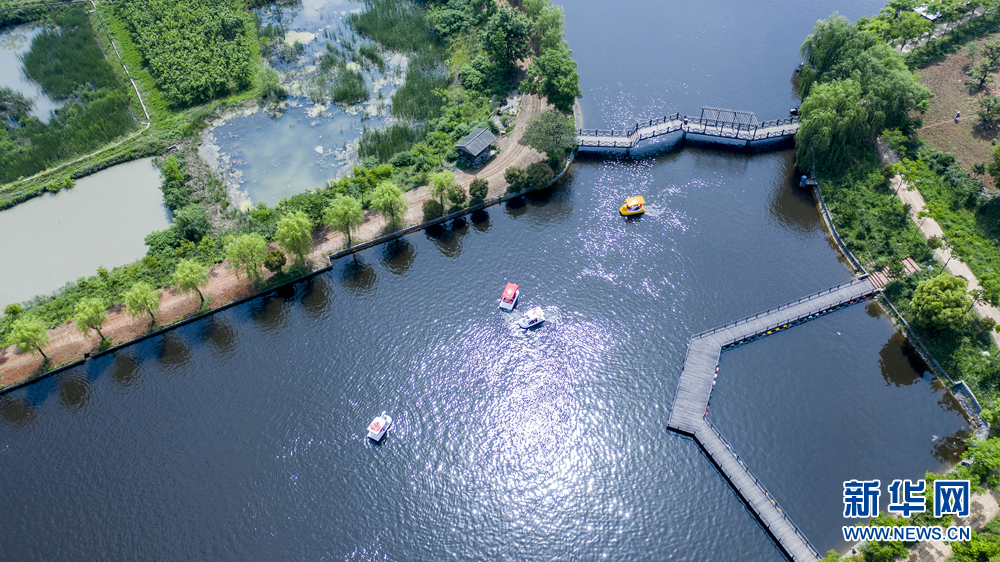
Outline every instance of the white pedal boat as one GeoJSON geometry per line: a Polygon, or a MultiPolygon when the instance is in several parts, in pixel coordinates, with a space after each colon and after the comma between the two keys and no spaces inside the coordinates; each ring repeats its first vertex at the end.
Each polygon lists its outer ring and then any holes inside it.
{"type": "Polygon", "coordinates": [[[536,307],[527,311],[519,320],[518,324],[521,328],[528,329],[539,325],[545,321],[544,313],[541,307],[536,307]]]}
{"type": "Polygon", "coordinates": [[[386,411],[383,411],[381,415],[374,418],[374,419],[368,427],[368,432],[367,437],[375,441],[380,441],[385,435],[392,423],[392,417],[388,416],[386,411]]]}

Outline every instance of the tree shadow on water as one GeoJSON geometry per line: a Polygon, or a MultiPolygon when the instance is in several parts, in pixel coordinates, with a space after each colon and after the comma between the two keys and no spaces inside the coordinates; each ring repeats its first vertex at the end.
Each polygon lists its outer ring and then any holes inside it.
{"type": "Polygon", "coordinates": [[[490,215],[484,208],[471,213],[470,218],[473,228],[480,232],[486,232],[491,228],[490,215]]]}
{"type": "Polygon", "coordinates": [[[879,353],[879,364],[882,375],[888,386],[909,386],[923,379],[923,375],[928,369],[906,338],[903,334],[897,331],[892,334],[888,341],[884,344],[879,353]]]}
{"type": "Polygon", "coordinates": [[[965,440],[970,436],[967,430],[958,430],[954,434],[944,437],[939,437],[933,442],[932,451],[932,455],[939,461],[951,465],[955,465],[961,459],[961,455],[966,451],[965,440]]]}
{"type": "Polygon", "coordinates": [[[175,331],[170,331],[160,335],[158,344],[154,353],[158,362],[164,370],[171,372],[183,372],[183,368],[191,361],[191,355],[186,341],[182,335],[175,331]]]}
{"type": "Polygon", "coordinates": [[[408,272],[414,261],[416,254],[415,247],[408,241],[404,238],[398,238],[382,244],[382,254],[381,261],[382,265],[391,272],[397,275],[402,275],[408,272]]]}
{"type": "Polygon", "coordinates": [[[288,326],[289,320],[289,310],[287,298],[277,293],[272,293],[252,302],[248,310],[248,314],[252,320],[266,332],[270,333],[282,330],[288,326]]]}
{"type": "Polygon", "coordinates": [[[24,429],[30,426],[37,418],[37,413],[31,403],[24,396],[15,396],[9,394],[0,398],[0,419],[6,424],[17,429],[24,429]]]}
{"type": "Polygon", "coordinates": [[[355,253],[353,259],[348,259],[338,260],[342,263],[338,276],[343,287],[353,294],[363,294],[369,292],[375,287],[377,280],[377,275],[373,267],[365,262],[365,261],[355,253]]]}
{"type": "Polygon", "coordinates": [[[426,234],[428,239],[435,243],[435,245],[445,256],[453,258],[460,256],[462,248],[462,238],[469,233],[469,221],[462,216],[453,220],[450,226],[441,228],[440,230],[427,229],[426,234]]]}
{"type": "Polygon", "coordinates": [[[131,353],[113,356],[109,371],[111,378],[117,385],[123,388],[129,387],[140,379],[142,372],[140,363],[131,353]]]}
{"type": "Polygon", "coordinates": [[[213,315],[196,323],[195,330],[191,337],[198,342],[208,344],[217,355],[222,355],[228,357],[232,356],[237,344],[237,336],[233,328],[228,321],[222,319],[217,315],[213,315]]]}
{"type": "Polygon", "coordinates": [[[89,403],[91,392],[91,382],[88,378],[85,373],[75,371],[59,376],[58,387],[58,394],[60,403],[69,410],[73,412],[79,411],[89,403]]]}
{"type": "Polygon", "coordinates": [[[299,300],[303,308],[304,313],[309,317],[315,319],[320,318],[330,307],[330,303],[333,295],[328,281],[322,276],[313,276],[302,283],[299,300]]]}

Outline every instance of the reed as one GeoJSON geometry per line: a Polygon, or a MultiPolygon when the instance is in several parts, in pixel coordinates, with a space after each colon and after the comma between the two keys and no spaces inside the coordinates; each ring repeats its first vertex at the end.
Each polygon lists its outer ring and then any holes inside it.
{"type": "Polygon", "coordinates": [[[423,127],[397,122],[383,129],[367,129],[363,132],[359,142],[359,155],[362,159],[372,156],[378,159],[380,163],[386,163],[397,153],[407,151],[415,144],[423,139],[426,131],[423,127]]]}
{"type": "Polygon", "coordinates": [[[349,14],[348,20],[351,26],[361,34],[374,40],[392,50],[411,52],[420,51],[438,44],[439,40],[434,36],[425,21],[423,10],[410,0],[366,0],[368,9],[360,13],[349,14]]]}
{"type": "Polygon", "coordinates": [[[334,102],[340,104],[351,104],[360,102],[368,99],[370,93],[366,84],[363,76],[360,71],[346,68],[341,68],[336,71],[334,81],[335,83],[332,92],[332,97],[334,102]]]}

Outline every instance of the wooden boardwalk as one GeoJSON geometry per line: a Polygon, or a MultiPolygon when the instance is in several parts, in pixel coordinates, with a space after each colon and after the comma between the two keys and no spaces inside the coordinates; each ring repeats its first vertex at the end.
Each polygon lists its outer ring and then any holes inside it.
{"type": "Polygon", "coordinates": [[[819,560],[819,553],[731,446],[709,420],[709,405],[721,353],[725,349],[767,336],[856,302],[865,301],[878,290],[867,275],[770,310],[694,336],[690,341],[668,421],[668,429],[693,437],[788,557],[795,562],[819,560]]]}
{"type": "Polygon", "coordinates": [[[577,142],[580,150],[623,149],[630,149],[642,141],[680,131],[683,137],[690,135],[697,135],[701,141],[710,142],[713,138],[722,141],[742,141],[747,145],[754,142],[768,140],[775,140],[793,137],[798,128],[798,117],[793,117],[750,124],[686,116],[676,113],[661,118],[640,122],[629,130],[585,129],[577,129],[577,142]]]}

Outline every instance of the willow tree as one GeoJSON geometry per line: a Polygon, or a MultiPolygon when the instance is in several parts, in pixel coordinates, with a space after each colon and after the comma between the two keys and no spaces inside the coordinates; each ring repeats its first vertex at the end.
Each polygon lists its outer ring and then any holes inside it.
{"type": "Polygon", "coordinates": [[[91,329],[97,332],[102,341],[107,340],[100,329],[107,320],[105,303],[101,299],[94,297],[86,297],[79,300],[74,307],[74,319],[78,330],[86,337],[91,329]]]}
{"type": "Polygon", "coordinates": [[[126,310],[132,318],[148,313],[154,325],[156,321],[155,314],[158,313],[160,304],[160,296],[159,291],[148,283],[140,281],[134,284],[124,295],[126,310]]]}
{"type": "Polygon", "coordinates": [[[21,352],[33,352],[37,350],[43,357],[43,361],[47,362],[48,358],[41,348],[48,343],[48,337],[47,328],[44,322],[40,319],[34,316],[20,316],[12,323],[10,334],[8,338],[9,342],[17,346],[21,352]]]}
{"type": "Polygon", "coordinates": [[[208,283],[209,277],[208,267],[201,264],[193,260],[181,260],[176,267],[172,279],[173,284],[181,291],[186,293],[193,291],[197,293],[200,300],[200,308],[204,307],[205,298],[200,288],[208,283]]]}
{"type": "Polygon", "coordinates": [[[819,21],[802,46],[800,53],[804,64],[800,72],[800,91],[803,97],[799,131],[796,135],[797,165],[802,168],[816,167],[830,169],[842,167],[874,145],[876,138],[886,129],[908,130],[913,124],[912,111],[925,112],[931,94],[908,68],[899,53],[873,35],[851,25],[846,18],[835,13],[829,19],[819,21]]]}
{"type": "Polygon", "coordinates": [[[386,181],[379,184],[372,196],[371,202],[371,206],[384,216],[390,228],[395,228],[400,224],[403,216],[408,208],[408,203],[402,196],[402,192],[396,185],[391,182],[386,181]]]}
{"type": "Polygon", "coordinates": [[[349,248],[351,244],[351,231],[362,223],[364,218],[363,211],[360,203],[352,197],[346,195],[336,198],[327,208],[324,215],[324,222],[333,229],[344,233],[347,238],[349,248]]]}
{"type": "Polygon", "coordinates": [[[257,233],[239,235],[226,244],[226,256],[229,261],[228,267],[236,270],[238,276],[242,274],[254,283],[260,280],[261,272],[267,252],[267,242],[257,233]]]}
{"type": "Polygon", "coordinates": [[[312,230],[314,225],[305,212],[301,211],[284,215],[278,222],[275,234],[275,239],[289,252],[295,255],[297,264],[303,265],[307,256],[312,248],[312,230]]]}

